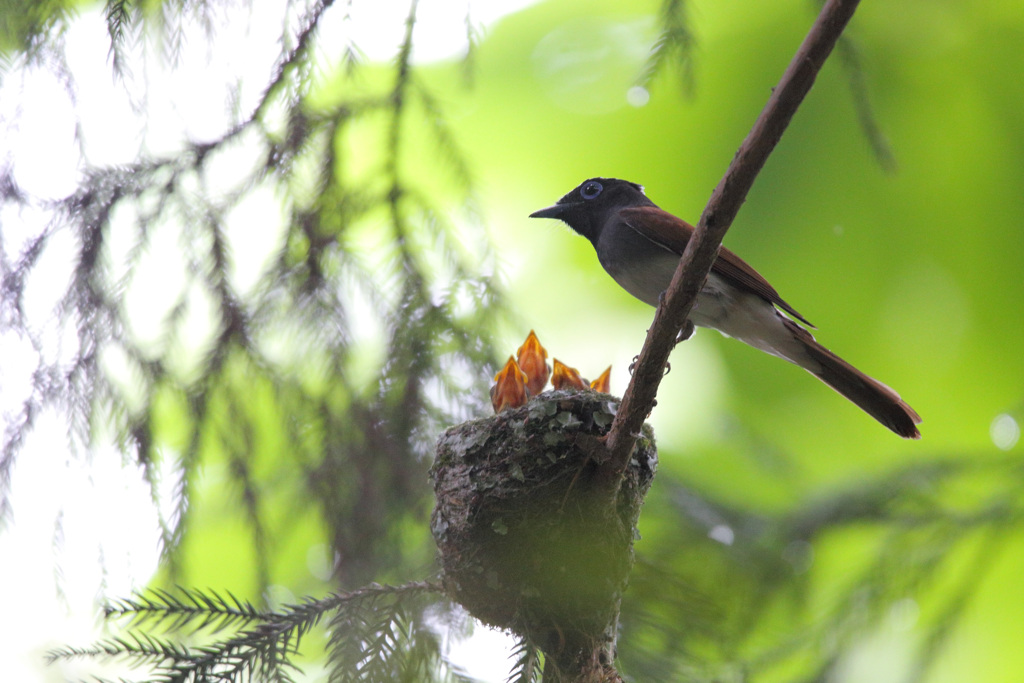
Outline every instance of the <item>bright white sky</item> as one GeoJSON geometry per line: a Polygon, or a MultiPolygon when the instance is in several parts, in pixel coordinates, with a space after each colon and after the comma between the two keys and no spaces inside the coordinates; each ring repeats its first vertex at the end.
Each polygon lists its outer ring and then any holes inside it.
{"type": "MultiPolygon", "coordinates": [[[[97,596],[126,596],[135,588],[145,586],[157,565],[158,517],[137,469],[112,450],[94,453],[90,459],[68,451],[65,422],[57,414],[42,415],[13,472],[12,522],[0,531],[0,657],[4,681],[64,680],[75,675],[74,667],[46,670],[40,661],[48,648],[63,644],[87,645],[97,637],[97,596]]],[[[141,151],[160,155],[178,149],[183,141],[216,138],[231,122],[226,114],[226,84],[242,79],[242,111],[249,111],[271,72],[283,19],[282,2],[259,2],[257,15],[225,22],[212,47],[201,39],[189,40],[176,71],[166,71],[157,55],[132,64],[135,79],[127,90],[111,76],[104,18],[99,8],[82,13],[66,32],[67,56],[78,85],[77,112],[89,164],[102,166],[133,161],[141,151]]],[[[62,84],[49,72],[38,70],[8,72],[0,89],[0,162],[12,163],[17,183],[32,196],[57,199],[72,193],[79,178],[80,158],[74,135],[75,113],[62,84]]],[[[420,1],[413,59],[421,63],[460,56],[466,49],[465,20],[467,5],[479,34],[504,15],[520,10],[537,0],[420,1]]],[[[345,20],[343,1],[325,19],[323,36],[353,37],[369,61],[391,59],[402,36],[408,0],[354,0],[351,19],[345,20]]],[[[503,681],[509,673],[507,637],[481,629],[470,641],[452,644],[451,660],[481,680],[503,681]]],[[[34,356],[27,342],[5,334],[0,340],[0,410],[8,420],[28,393],[34,356]]],[[[45,276],[34,283],[30,304],[38,321],[65,289],[71,251],[56,244],[45,276]]],[[[40,212],[0,211],[0,228],[7,249],[13,252],[47,220],[40,212]]],[[[56,341],[46,353],[60,354],[56,341]]],[[[160,282],[161,273],[150,273],[152,282],[160,282]]]]}

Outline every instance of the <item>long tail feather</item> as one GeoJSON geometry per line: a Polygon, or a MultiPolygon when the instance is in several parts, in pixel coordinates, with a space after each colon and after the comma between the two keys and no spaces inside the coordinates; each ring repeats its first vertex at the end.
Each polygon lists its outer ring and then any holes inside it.
{"type": "Polygon", "coordinates": [[[829,386],[848,399],[895,433],[904,438],[919,439],[921,435],[916,426],[923,420],[893,389],[863,373],[818,343],[809,332],[787,319],[786,325],[798,340],[802,342],[809,357],[819,367],[807,369],[829,386]]]}

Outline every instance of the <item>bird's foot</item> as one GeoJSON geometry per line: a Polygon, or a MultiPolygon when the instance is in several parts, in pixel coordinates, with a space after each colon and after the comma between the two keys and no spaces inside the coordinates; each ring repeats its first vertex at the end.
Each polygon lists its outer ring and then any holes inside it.
{"type": "Polygon", "coordinates": [[[679,331],[675,340],[674,345],[676,345],[689,339],[693,336],[695,329],[694,323],[691,320],[687,319],[682,327],[679,331]]]}
{"type": "MultiPolygon", "coordinates": [[[[634,356],[633,360],[628,367],[628,371],[631,376],[633,375],[635,368],[638,363],[639,356],[634,356]]],[[[663,376],[669,373],[671,369],[671,363],[667,360],[664,371],[663,376]]]]}

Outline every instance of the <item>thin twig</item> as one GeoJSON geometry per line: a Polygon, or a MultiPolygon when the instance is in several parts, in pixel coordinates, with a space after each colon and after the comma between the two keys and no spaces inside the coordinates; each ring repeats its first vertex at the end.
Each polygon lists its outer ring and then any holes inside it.
{"type": "Polygon", "coordinates": [[[715,189],[681,258],[670,285],[659,306],[606,442],[610,457],[603,471],[610,488],[617,490],[642,424],[654,406],[656,394],[678,331],[682,328],[709,273],[725,234],[739,210],[757,175],[782,135],[857,7],[859,0],[828,0],[734,158],[723,178],[715,189]]]}

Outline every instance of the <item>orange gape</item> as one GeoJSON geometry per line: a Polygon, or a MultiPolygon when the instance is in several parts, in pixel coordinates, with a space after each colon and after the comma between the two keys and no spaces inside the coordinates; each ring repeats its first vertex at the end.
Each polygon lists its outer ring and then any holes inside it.
{"type": "Polygon", "coordinates": [[[610,365],[592,384],[580,375],[579,371],[553,358],[554,372],[547,362],[548,352],[541,344],[535,333],[532,329],[517,351],[517,358],[510,357],[504,366],[494,377],[495,384],[490,389],[491,402],[496,414],[508,408],[514,408],[524,405],[531,397],[539,394],[547,384],[549,377],[555,389],[591,390],[606,393],[610,391],[610,365]]]}
{"type": "Polygon", "coordinates": [[[527,386],[527,378],[511,355],[504,367],[495,376],[495,385],[490,389],[491,400],[495,413],[499,413],[507,408],[515,408],[525,404],[530,396],[527,386]]]}
{"type": "Polygon", "coordinates": [[[526,340],[517,352],[517,361],[520,368],[528,377],[527,386],[531,396],[539,394],[547,383],[551,370],[550,366],[545,362],[549,354],[540,343],[534,331],[531,330],[526,340]]]}
{"type": "Polygon", "coordinates": [[[580,375],[579,371],[562,363],[557,359],[553,359],[554,367],[552,378],[552,384],[555,389],[567,389],[572,388],[580,390],[589,389],[589,383],[580,375]]]}

